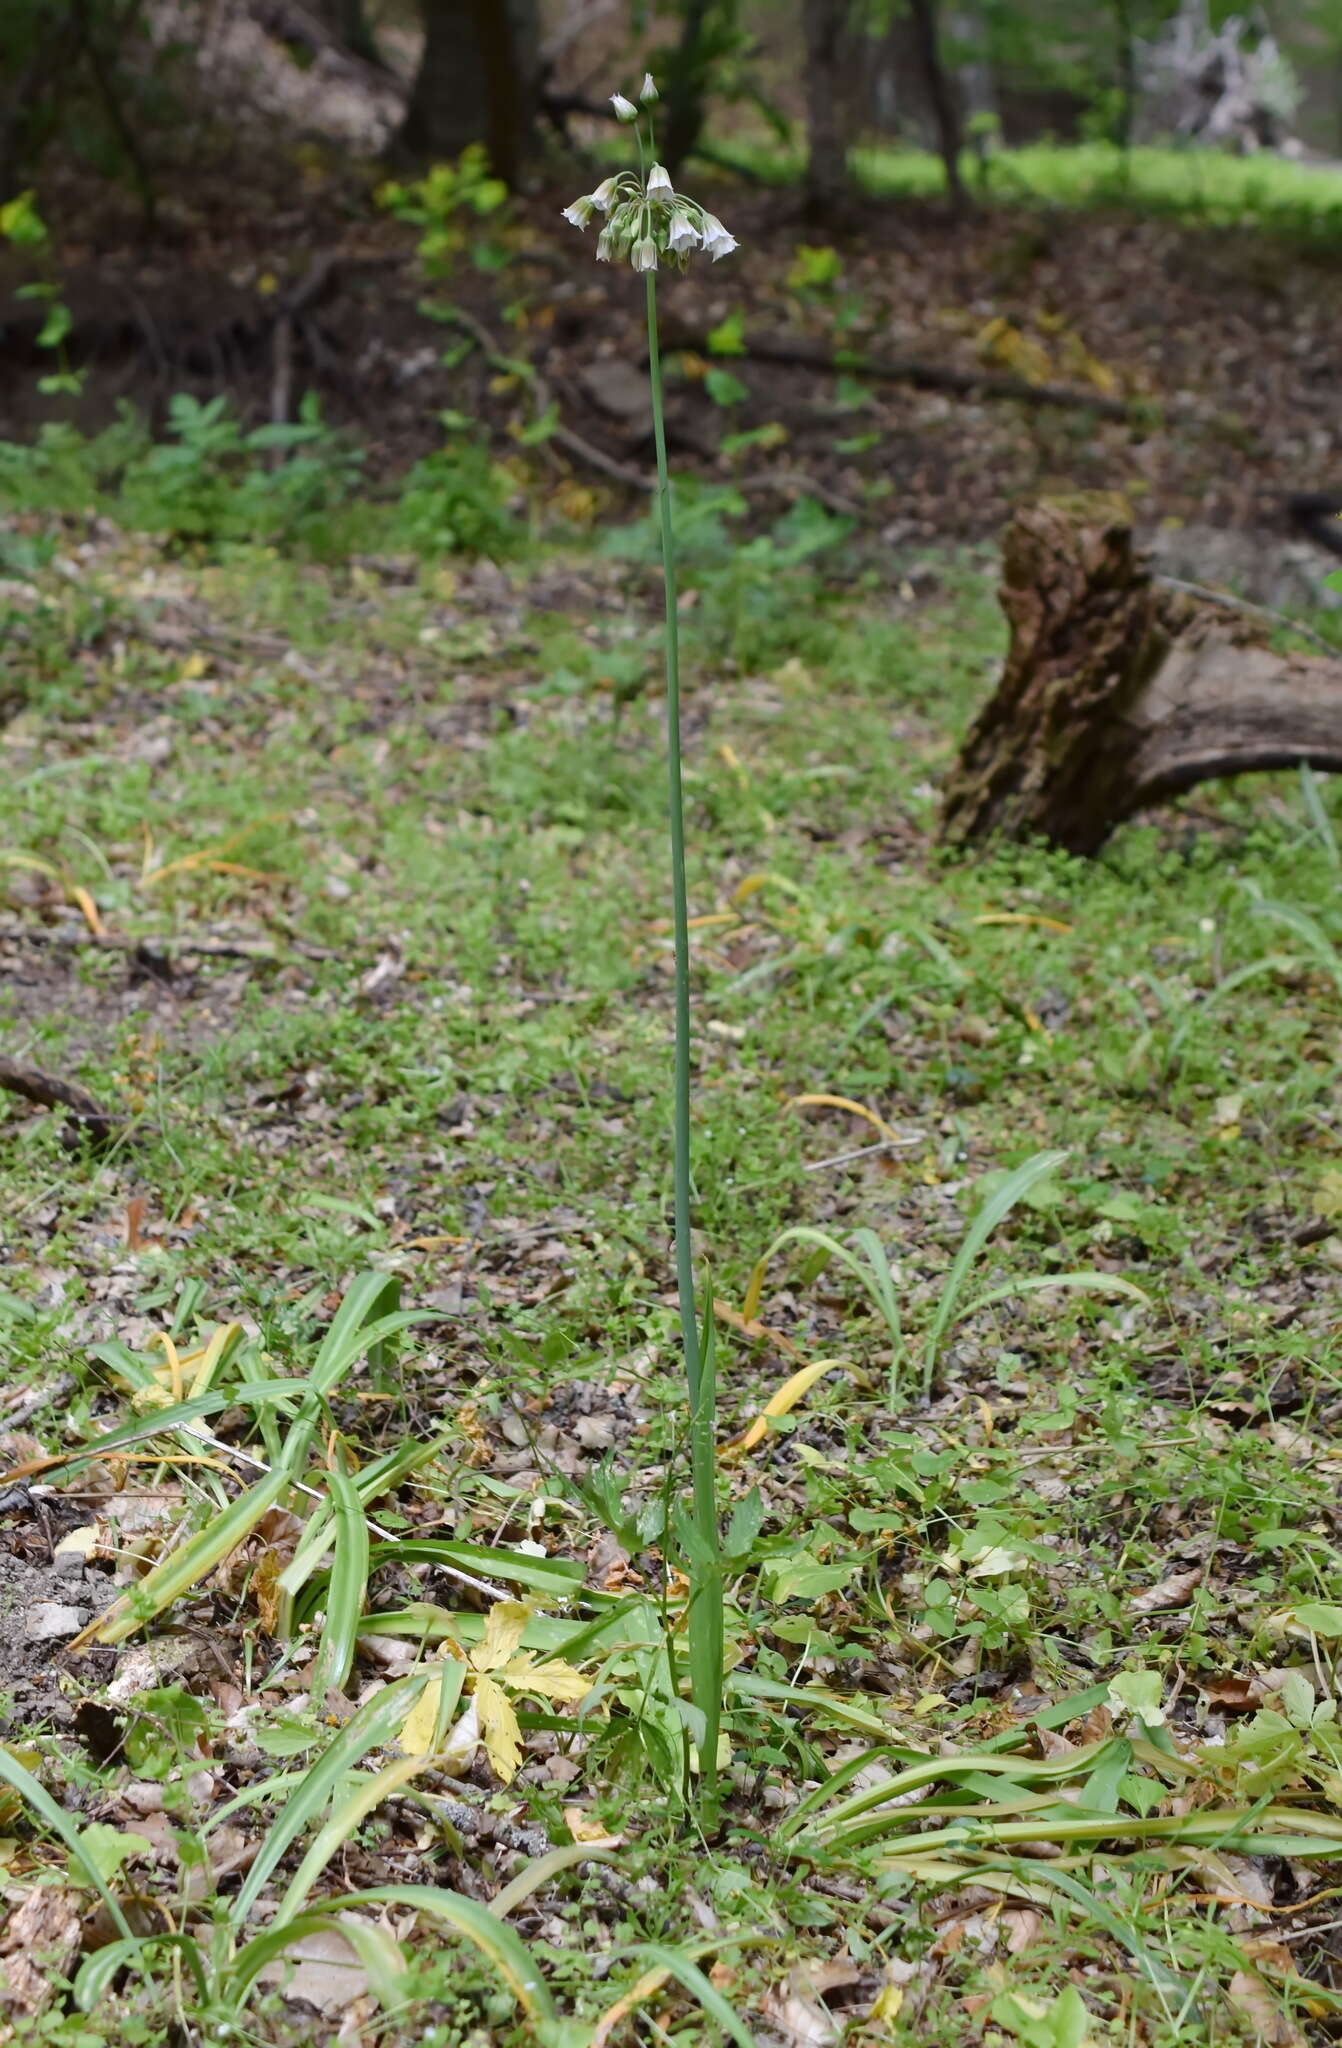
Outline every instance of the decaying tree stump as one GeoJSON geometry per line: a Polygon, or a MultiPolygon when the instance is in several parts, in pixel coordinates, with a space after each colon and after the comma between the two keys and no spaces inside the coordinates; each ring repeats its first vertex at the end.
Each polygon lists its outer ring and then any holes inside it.
{"type": "Polygon", "coordinates": [[[955,843],[999,833],[1017,840],[1039,835],[1077,854],[1094,854],[1114,827],[1140,809],[1209,779],[1299,765],[1342,770],[1342,659],[1273,652],[1265,643],[1265,628],[1251,616],[1163,587],[1133,545],[1130,509],[1116,496],[1089,494],[1043,501],[1017,512],[1005,535],[1002,601],[1012,632],[1002,681],[968,736],[943,792],[942,836],[955,843]]]}

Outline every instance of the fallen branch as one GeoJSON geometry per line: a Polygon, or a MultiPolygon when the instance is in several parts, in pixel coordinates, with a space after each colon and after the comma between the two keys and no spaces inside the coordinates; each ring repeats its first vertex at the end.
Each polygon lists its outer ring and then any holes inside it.
{"type": "Polygon", "coordinates": [[[79,1085],[38,1070],[0,1059],[0,1088],[41,1107],[64,1109],[70,1118],[97,1143],[106,1143],[121,1127],[123,1119],[105,1108],[86,1090],[79,1085]]]}
{"type": "MultiPolygon", "coordinates": [[[[622,462],[567,427],[559,423],[552,428],[547,441],[625,487],[649,495],[656,489],[654,475],[622,462]]],[[[850,517],[859,517],[861,508],[807,474],[793,469],[724,479],[729,486],[740,491],[793,491],[808,494],[832,511],[850,517]]],[[[484,324],[463,308],[454,305],[450,317],[472,337],[495,366],[514,370],[524,366],[535,418],[540,419],[555,402],[550,385],[531,363],[519,366],[518,359],[507,355],[484,324]]]]}
{"type": "MultiPolygon", "coordinates": [[[[1005,372],[965,368],[915,357],[875,357],[853,350],[833,350],[821,341],[780,333],[756,332],[743,336],[743,355],[757,361],[802,367],[831,374],[846,373],[879,381],[900,382],[926,389],[1041,406],[1088,410],[1106,418],[1125,420],[1133,416],[1132,404],[1093,390],[1050,383],[1036,384],[1005,372]]],[[[665,339],[666,348],[709,352],[707,333],[672,329],[665,339]]]]}
{"type": "Polygon", "coordinates": [[[950,841],[1041,836],[1077,854],[1093,854],[1124,818],[1204,781],[1306,764],[1317,769],[1342,769],[1342,658],[1275,653],[1242,609],[1161,586],[1146,558],[1134,551],[1130,511],[1120,498],[1084,493],[1023,508],[1004,537],[1002,603],[1012,630],[1001,682],[971,730],[945,786],[941,834],[950,841]]]}
{"type": "Polygon", "coordinates": [[[201,958],[245,960],[261,964],[281,964],[292,956],[321,961],[342,957],[334,950],[291,939],[286,949],[249,941],[149,934],[138,937],[107,931],[94,932],[84,925],[52,926],[0,924],[0,944],[49,945],[59,947],[92,947],[129,953],[150,968],[174,955],[191,955],[201,958]]]}

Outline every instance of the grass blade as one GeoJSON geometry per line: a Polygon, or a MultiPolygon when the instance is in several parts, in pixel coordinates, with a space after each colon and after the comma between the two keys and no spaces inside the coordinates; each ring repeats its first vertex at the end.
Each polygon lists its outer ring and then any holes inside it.
{"type": "Polygon", "coordinates": [[[535,1892],[565,1870],[587,1862],[615,1863],[619,1860],[613,1848],[589,1843],[576,1842],[553,1849],[534,1859],[489,1902],[488,1910],[500,1920],[504,1919],[535,1892]]]}
{"type": "Polygon", "coordinates": [[[81,1845],[79,1829],[42,1784],[4,1747],[0,1745],[0,1780],[17,1792],[47,1827],[61,1839],[75,1861],[83,1869],[87,1883],[98,1893],[122,1936],[131,1942],[136,1939],[120,1905],[96,1868],[87,1858],[81,1845]]]}
{"type": "Polygon", "coordinates": [[[252,1985],[267,1966],[283,1957],[306,1937],[335,1928],[349,1943],[366,1974],[370,1989],[384,2010],[401,2001],[400,1981],[409,1967],[399,1944],[386,1930],[368,1921],[330,1910],[317,1909],[298,1916],[281,1916],[275,1925],[256,1935],[240,1949],[228,1974],[228,2003],[240,2009],[252,1985]]]}
{"type": "Polygon", "coordinates": [[[342,1689],[353,1666],[369,1573],[369,1532],[356,1484],[342,1468],[333,1466],[328,1475],[335,1516],[335,1552],[328,1585],[322,1630],[310,1689],[319,1707],[325,1702],[328,1691],[342,1689]]]}
{"type": "Polygon", "coordinates": [[[659,1944],[639,1944],[629,1952],[633,1957],[670,1972],[700,2005],[708,2017],[713,2020],[742,2048],[756,2048],[754,2038],[733,2009],[692,1959],[675,1949],[659,1944]]]}
{"type": "Polygon", "coordinates": [[[411,1704],[427,1681],[427,1674],[416,1674],[389,1684],[359,1708],[306,1773],[273,1824],[232,1905],[230,1916],[233,1926],[242,1926],[289,1846],[323,1813],[340,1783],[370,1749],[387,1747],[396,1739],[411,1704]]]}
{"type": "Polygon", "coordinates": [[[1294,933],[1312,955],[1319,966],[1332,980],[1338,991],[1342,995],[1342,954],[1326,933],[1317,919],[1293,905],[1259,897],[1251,905],[1255,913],[1281,924],[1294,933]]]}
{"type": "Polygon", "coordinates": [[[431,1886],[389,1885],[345,1895],[334,1903],[346,1908],[389,1903],[402,1904],[441,1923],[471,1942],[494,1967],[533,2022],[554,2022],[558,2017],[551,1995],[537,1964],[518,1935],[484,1905],[449,1890],[431,1886]]]}
{"type": "Polygon", "coordinates": [[[418,1755],[400,1759],[370,1776],[361,1776],[347,1795],[334,1808],[308,1848],[277,1909],[277,1921],[288,1921],[302,1910],[318,1877],[343,1843],[349,1839],[365,1819],[380,1803],[415,1777],[432,1759],[418,1755]]]}
{"type": "Polygon", "coordinates": [[[1319,778],[1307,763],[1301,763],[1299,773],[1302,797],[1314,831],[1334,870],[1342,872],[1342,854],[1332,822],[1324,803],[1319,778]]]}
{"type": "Polygon", "coordinates": [[[700,1783],[705,1814],[714,1812],[717,1795],[718,1747],[722,1715],[725,1642],[724,1603],[716,1490],[717,1464],[714,1420],[716,1405],[716,1325],[710,1293],[704,1316],[698,1397],[691,1423],[691,1463],[694,1530],[697,1540],[691,1563],[687,1631],[691,1699],[701,1716],[700,1783]]]}
{"type": "Polygon", "coordinates": [[[1121,1276],[1090,1269],[1078,1269],[1064,1273],[1026,1276],[997,1286],[974,1298],[961,1312],[961,1317],[969,1317],[979,1310],[998,1302],[1032,1293],[1055,1289],[1123,1296],[1150,1307],[1150,1297],[1135,1283],[1121,1276]]]}
{"type": "Polygon", "coordinates": [[[971,1224],[949,1270],[927,1340],[924,1363],[924,1391],[930,1393],[940,1346],[945,1332],[955,1318],[959,1299],[973,1264],[996,1228],[1028,1192],[1062,1165],[1069,1155],[1065,1150],[1039,1152],[1021,1165],[991,1194],[971,1224]]]}

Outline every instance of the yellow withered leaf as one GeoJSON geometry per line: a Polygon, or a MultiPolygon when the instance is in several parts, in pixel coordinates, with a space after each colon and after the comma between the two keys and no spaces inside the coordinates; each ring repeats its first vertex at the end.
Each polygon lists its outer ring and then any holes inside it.
{"type": "Polygon", "coordinates": [[[437,1724],[442,1691],[442,1674],[438,1673],[431,1677],[412,1705],[403,1724],[398,1738],[401,1749],[408,1756],[427,1756],[433,1754],[437,1736],[437,1724]]]}
{"type": "Polygon", "coordinates": [[[768,1432],[768,1419],[789,1413],[822,1376],[836,1369],[851,1369],[850,1362],[838,1358],[813,1362],[800,1368],[775,1392],[742,1436],[728,1446],[723,1454],[744,1454],[764,1439],[768,1432]]]}
{"type": "Polygon", "coordinates": [[[413,1703],[402,1726],[398,1741],[403,1752],[410,1757],[444,1757],[449,1746],[446,1718],[458,1701],[465,1673],[450,1645],[445,1643],[437,1651],[439,1665],[413,1703]]]}
{"type": "Polygon", "coordinates": [[[591,1688],[591,1681],[573,1666],[560,1659],[537,1664],[526,1654],[511,1659],[501,1675],[514,1690],[536,1694],[554,1701],[576,1701],[582,1699],[591,1688]]]}
{"type": "Polygon", "coordinates": [[[1042,914],[1020,912],[994,911],[976,915],[970,921],[977,926],[1014,926],[1043,929],[1061,934],[1070,933],[1073,928],[1071,924],[1042,914]]]}
{"type": "Polygon", "coordinates": [[[786,1107],[829,1107],[842,1109],[865,1120],[886,1140],[896,1140],[898,1135],[892,1126],[871,1109],[847,1097],[826,1093],[804,1093],[789,1099],[786,1107]]]}
{"type": "Polygon", "coordinates": [[[508,1664],[518,1652],[525,1629],[532,1616],[532,1609],[524,1603],[513,1601],[498,1601],[490,1608],[483,1637],[480,1643],[470,1654],[470,1663],[477,1673],[486,1673],[499,1670],[508,1664]]]}
{"type": "Polygon", "coordinates": [[[522,1754],[520,1726],[515,1712],[501,1685],[487,1675],[479,1674],[475,1680],[474,1699],[481,1737],[492,1768],[503,1783],[510,1783],[520,1766],[522,1754]]]}

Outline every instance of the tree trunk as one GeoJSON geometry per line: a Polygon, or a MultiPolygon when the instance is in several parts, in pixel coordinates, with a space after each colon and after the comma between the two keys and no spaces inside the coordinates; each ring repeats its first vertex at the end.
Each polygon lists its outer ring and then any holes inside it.
{"type": "Polygon", "coordinates": [[[363,0],[318,0],[318,11],[343,49],[364,62],[382,69],[386,68],[364,10],[363,0]]]}
{"type": "Polygon", "coordinates": [[[967,210],[967,198],[960,171],[962,140],[960,112],[952,85],[942,60],[938,25],[937,0],[911,0],[911,12],[916,38],[919,60],[935,122],[952,210],[958,217],[967,210]]]}
{"type": "Polygon", "coordinates": [[[662,151],[666,167],[673,179],[700,139],[704,117],[704,95],[707,72],[704,49],[710,0],[686,0],[680,37],[669,62],[663,86],[665,117],[662,129],[662,151]]]}
{"type": "Polygon", "coordinates": [[[1130,150],[1138,87],[1136,45],[1130,0],[1113,0],[1116,38],[1116,101],[1114,139],[1117,146],[1125,152],[1130,150]]]}
{"type": "Polygon", "coordinates": [[[426,40],[397,144],[400,153],[416,157],[453,158],[473,142],[487,145],[492,171],[513,185],[534,145],[539,78],[539,24],[537,0],[422,0],[426,40]]]}
{"type": "Polygon", "coordinates": [[[850,0],[803,0],[803,27],[806,62],[805,86],[809,153],[805,183],[804,208],[807,219],[815,224],[831,224],[841,215],[848,193],[847,142],[839,105],[839,56],[850,0]]]}
{"type": "Polygon", "coordinates": [[[1206,780],[1300,765],[1342,770],[1342,659],[1273,652],[1245,615],[1161,586],[1132,544],[1131,515],[1123,500],[1098,493],[1037,503],[1016,513],[1005,537],[1001,601],[1011,626],[1010,649],[998,688],[969,734],[944,790],[942,837],[961,844],[998,833],[1017,840],[1039,835],[1077,854],[1094,854],[1115,826],[1139,810],[1206,780]]]}

